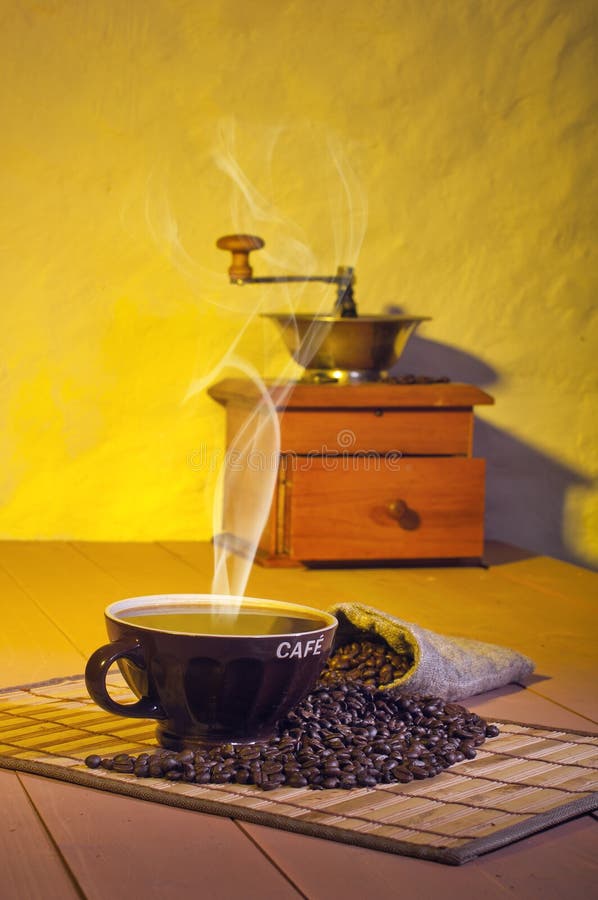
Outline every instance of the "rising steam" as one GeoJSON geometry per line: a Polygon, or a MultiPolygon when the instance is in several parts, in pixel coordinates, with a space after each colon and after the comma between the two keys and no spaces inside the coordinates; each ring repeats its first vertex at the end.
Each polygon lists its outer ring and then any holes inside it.
{"type": "MultiPolygon", "coordinates": [[[[294,283],[273,289],[263,285],[223,288],[222,274],[229,264],[223,255],[223,271],[217,274],[200,266],[183,244],[167,195],[152,186],[145,215],[157,244],[167,244],[172,262],[201,292],[201,300],[244,315],[237,332],[227,346],[218,349],[218,360],[207,374],[191,381],[185,400],[197,394],[232,370],[251,380],[258,390],[260,399],[232,439],[218,477],[213,515],[214,551],[213,594],[243,596],[259,540],[267,522],[277,478],[277,456],[280,444],[279,420],[268,387],[277,387],[277,406],[284,404],[293,387],[296,364],[289,358],[266,384],[254,365],[240,356],[240,341],[260,312],[278,311],[292,316],[300,311],[328,315],[334,306],[334,292],[329,285],[294,283]],[[308,299],[310,308],[300,308],[308,299]]],[[[306,126],[278,127],[260,132],[259,151],[260,172],[251,177],[244,163],[236,122],[231,119],[220,123],[217,144],[213,151],[213,165],[231,181],[230,232],[267,235],[267,245],[259,254],[259,267],[269,274],[334,274],[339,264],[355,266],[363,240],[367,221],[366,197],[338,138],[310,124],[306,126]],[[290,204],[286,187],[289,182],[299,187],[299,193],[317,205],[317,225],[321,232],[324,219],[329,223],[328,247],[319,254],[293,214],[287,208],[290,204]],[[305,190],[305,173],[291,173],[285,163],[285,144],[290,141],[295,149],[298,141],[307,142],[311,193],[305,190]],[[280,172],[283,189],[276,190],[276,172],[280,172]]],[[[312,326],[302,344],[306,357],[316,352],[322,331],[312,326]]]]}

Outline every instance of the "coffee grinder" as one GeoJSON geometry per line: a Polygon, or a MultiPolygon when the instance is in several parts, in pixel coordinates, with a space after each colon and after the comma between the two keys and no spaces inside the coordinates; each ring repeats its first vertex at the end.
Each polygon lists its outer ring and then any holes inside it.
{"type": "MultiPolygon", "coordinates": [[[[389,374],[415,329],[429,317],[398,315],[358,315],[354,294],[355,270],[341,265],[335,275],[254,276],[248,255],[264,246],[264,240],[253,235],[237,234],[219,238],[216,246],[233,254],[229,274],[233,285],[319,281],[337,286],[336,302],[330,315],[270,313],[264,315],[275,322],[293,359],[305,368],[302,377],[291,385],[272,385],[268,390],[279,420],[281,437],[274,494],[266,527],[259,542],[256,561],[267,566],[326,565],[389,565],[452,560],[479,563],[483,552],[485,461],[473,456],[473,406],[492,404],[494,399],[476,387],[423,376],[397,378],[389,374]]],[[[248,379],[228,378],[210,387],[209,394],[226,409],[228,444],[263,400],[259,389],[248,379]]],[[[239,535],[215,536],[239,554],[245,551],[239,535]]],[[[236,498],[236,503],[253,502],[250,496],[236,498]]]]}

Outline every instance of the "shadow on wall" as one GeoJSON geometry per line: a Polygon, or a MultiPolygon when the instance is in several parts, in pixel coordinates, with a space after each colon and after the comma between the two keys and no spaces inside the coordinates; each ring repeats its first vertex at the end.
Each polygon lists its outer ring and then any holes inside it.
{"type": "MultiPolygon", "coordinates": [[[[474,454],[487,460],[486,495],[486,538],[509,542],[543,555],[547,555],[596,570],[598,565],[576,553],[568,544],[564,530],[566,497],[569,489],[580,486],[590,487],[593,483],[591,479],[483,420],[476,418],[474,437],[474,454]]],[[[416,335],[412,337],[391,374],[417,374],[437,377],[448,376],[453,382],[464,382],[486,389],[501,380],[497,372],[477,358],[463,351],[416,335]]]]}

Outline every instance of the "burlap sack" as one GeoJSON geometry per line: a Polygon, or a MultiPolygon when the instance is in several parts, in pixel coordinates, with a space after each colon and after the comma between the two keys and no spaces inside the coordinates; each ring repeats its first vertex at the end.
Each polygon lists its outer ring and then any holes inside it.
{"type": "Polygon", "coordinates": [[[347,603],[333,606],[330,610],[338,619],[339,624],[335,638],[335,649],[349,642],[374,636],[381,638],[396,652],[407,657],[410,664],[406,674],[387,685],[379,686],[383,690],[399,690],[413,694],[427,694],[450,700],[458,700],[514,682],[518,682],[530,675],[534,668],[532,660],[510,649],[469,639],[442,635],[364,605],[347,603]]]}

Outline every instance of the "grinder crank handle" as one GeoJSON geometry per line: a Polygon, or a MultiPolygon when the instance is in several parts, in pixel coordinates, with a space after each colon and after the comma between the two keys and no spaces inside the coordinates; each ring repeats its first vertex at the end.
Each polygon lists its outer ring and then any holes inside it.
{"type": "Polygon", "coordinates": [[[265,244],[264,240],[257,236],[244,234],[225,235],[217,240],[216,245],[219,249],[231,251],[232,255],[232,263],[228,270],[231,280],[235,282],[242,282],[252,279],[253,271],[249,263],[249,253],[255,250],[261,249],[265,244]]]}

